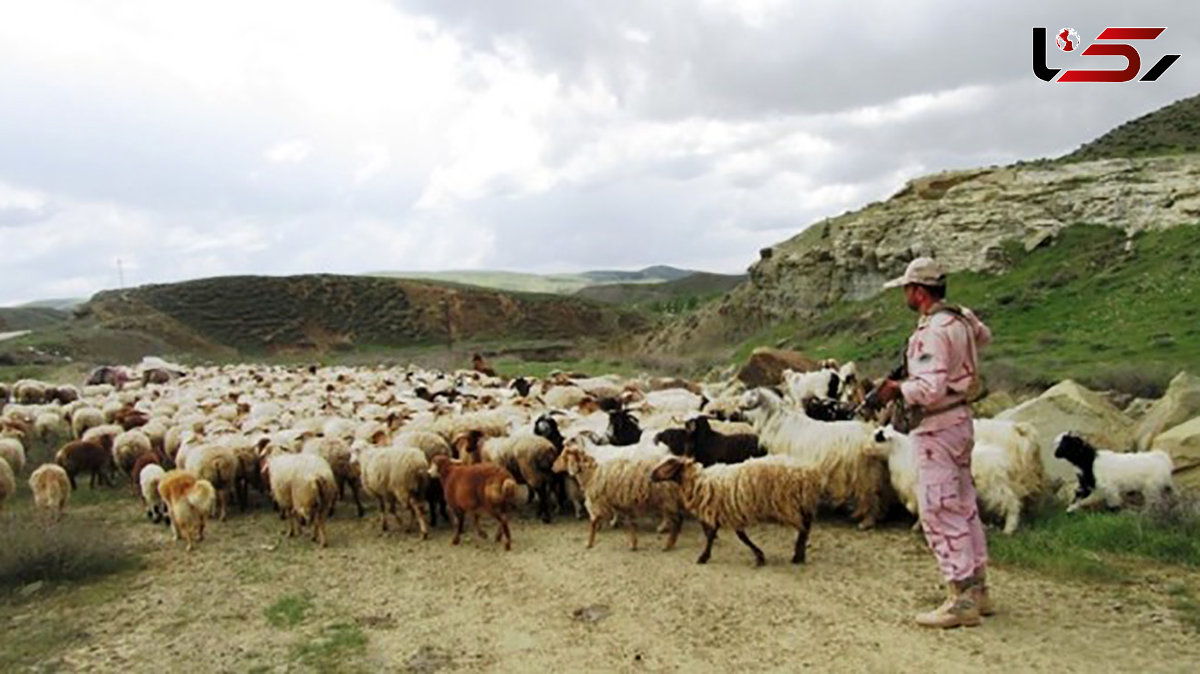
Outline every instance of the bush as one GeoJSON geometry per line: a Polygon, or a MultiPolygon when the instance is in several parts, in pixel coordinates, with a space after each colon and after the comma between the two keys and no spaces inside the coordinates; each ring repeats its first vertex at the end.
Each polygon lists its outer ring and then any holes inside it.
{"type": "Polygon", "coordinates": [[[3,543],[0,547],[0,591],[15,589],[34,582],[76,581],[102,576],[137,567],[141,559],[122,538],[92,522],[69,517],[49,527],[35,518],[9,518],[3,525],[3,543]]]}

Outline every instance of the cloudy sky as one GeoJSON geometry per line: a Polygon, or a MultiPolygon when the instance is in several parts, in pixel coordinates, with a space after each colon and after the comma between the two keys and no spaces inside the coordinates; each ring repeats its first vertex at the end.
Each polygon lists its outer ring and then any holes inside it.
{"type": "MultiPolygon", "coordinates": [[[[890,196],[909,178],[934,171],[1063,154],[1125,120],[1200,91],[1200,11],[1195,3],[1104,1],[969,3],[959,1],[603,0],[328,0],[41,0],[3,3],[0,17],[0,306],[42,298],[83,296],[118,285],[117,260],[129,285],[217,275],[488,268],[546,272],[668,264],[728,272],[743,272],[762,246],[787,238],[814,221],[890,196]],[[1145,70],[1163,53],[1181,53],[1182,58],[1156,83],[1046,84],[1031,75],[1031,26],[1074,27],[1086,44],[1106,26],[1167,26],[1162,38],[1141,46],[1145,70]]],[[[1051,66],[1082,67],[1082,57],[1049,47],[1051,66]]],[[[1093,67],[1120,68],[1120,58],[1088,57],[1093,67]]]]}

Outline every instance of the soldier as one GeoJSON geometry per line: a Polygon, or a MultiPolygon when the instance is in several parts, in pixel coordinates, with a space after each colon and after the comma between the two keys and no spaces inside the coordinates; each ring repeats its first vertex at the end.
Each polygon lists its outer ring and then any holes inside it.
{"type": "Polygon", "coordinates": [[[885,284],[885,288],[902,287],[909,307],[921,315],[907,346],[908,377],[903,381],[887,380],[880,387],[878,397],[883,403],[901,397],[919,416],[910,429],[918,470],[918,492],[921,523],[929,545],[949,586],[949,598],[938,609],[915,616],[918,625],[944,628],[979,625],[982,616],[993,613],[986,583],[987,547],[971,472],[971,454],[974,442],[973,421],[969,402],[977,383],[978,349],[990,343],[991,332],[970,310],[946,304],[946,275],[938,261],[923,257],[911,261],[904,275],[885,284]]]}

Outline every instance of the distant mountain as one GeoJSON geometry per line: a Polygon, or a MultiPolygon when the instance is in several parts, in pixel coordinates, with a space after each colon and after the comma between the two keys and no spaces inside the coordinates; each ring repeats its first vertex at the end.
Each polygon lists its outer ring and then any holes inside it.
{"type": "Polygon", "coordinates": [[[49,299],[30,302],[20,305],[20,308],[44,308],[53,309],[61,311],[70,311],[80,304],[85,302],[87,298],[59,298],[55,299],[49,299]]]}
{"type": "Polygon", "coordinates": [[[424,280],[459,284],[506,291],[547,293],[569,295],[589,286],[605,283],[660,283],[678,280],[697,272],[662,265],[658,265],[635,271],[611,270],[600,270],[569,274],[538,274],[490,270],[456,270],[436,272],[415,272],[395,271],[373,272],[367,276],[424,280]]]}
{"type": "Polygon", "coordinates": [[[656,313],[681,313],[695,308],[700,304],[717,297],[730,290],[747,279],[748,275],[726,275],[698,272],[685,275],[675,280],[657,283],[611,283],[594,285],[581,289],[574,294],[579,297],[650,310],[656,313]]]}
{"type": "Polygon", "coordinates": [[[0,308],[0,332],[11,332],[27,330],[35,330],[52,326],[65,322],[72,316],[69,312],[51,308],[23,306],[17,307],[0,308]]]}

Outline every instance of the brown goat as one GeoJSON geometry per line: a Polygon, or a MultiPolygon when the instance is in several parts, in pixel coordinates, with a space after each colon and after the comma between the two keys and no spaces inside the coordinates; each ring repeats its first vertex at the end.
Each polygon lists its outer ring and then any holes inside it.
{"type": "Polygon", "coordinates": [[[481,512],[495,518],[499,524],[496,536],[497,543],[503,538],[505,550],[511,550],[512,537],[505,512],[507,505],[517,500],[520,486],[509,472],[496,464],[484,462],[466,465],[442,455],[434,456],[430,474],[441,479],[446,502],[457,518],[456,531],[451,543],[456,546],[460,541],[467,513],[472,515],[476,530],[485,541],[487,537],[478,520],[481,512]]]}
{"type": "Polygon", "coordinates": [[[496,377],[496,372],[495,371],[479,352],[473,355],[473,370],[490,377],[496,377]]]}
{"type": "Polygon", "coordinates": [[[103,486],[112,486],[107,474],[112,470],[113,458],[110,450],[106,449],[99,443],[88,441],[72,441],[63,446],[56,454],[55,462],[67,472],[72,489],[76,489],[75,475],[85,471],[91,472],[90,487],[95,488],[98,479],[103,486]]]}

